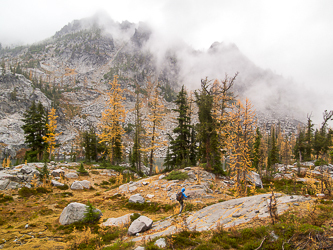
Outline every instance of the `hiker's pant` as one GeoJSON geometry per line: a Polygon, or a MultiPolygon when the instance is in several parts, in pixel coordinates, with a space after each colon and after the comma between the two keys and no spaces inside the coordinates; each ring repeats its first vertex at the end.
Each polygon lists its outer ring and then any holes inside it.
{"type": "Polygon", "coordinates": [[[183,205],[183,200],[181,200],[180,202],[179,200],[180,206],[180,210],[179,214],[182,212],[184,204],[183,205]]]}

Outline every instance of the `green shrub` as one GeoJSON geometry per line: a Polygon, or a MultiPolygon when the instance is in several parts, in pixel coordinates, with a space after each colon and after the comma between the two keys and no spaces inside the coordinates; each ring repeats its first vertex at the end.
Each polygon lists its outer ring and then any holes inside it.
{"type": "Polygon", "coordinates": [[[127,250],[132,249],[132,248],[135,244],[135,242],[127,242],[117,241],[117,242],[110,246],[103,248],[103,250],[127,250]]]}
{"type": "Polygon", "coordinates": [[[139,213],[132,213],[134,214],[130,216],[130,218],[131,222],[132,222],[141,216],[139,213]]]}
{"type": "Polygon", "coordinates": [[[57,186],[57,188],[61,190],[65,190],[69,189],[69,187],[66,183],[64,186],[57,186]]]}
{"type": "Polygon", "coordinates": [[[88,200],[87,206],[86,213],[85,211],[85,216],[83,222],[90,223],[94,223],[98,221],[100,217],[100,216],[99,212],[96,212],[95,209],[89,201],[88,200]]]}
{"type": "Polygon", "coordinates": [[[79,169],[77,171],[80,176],[89,176],[89,175],[88,171],[86,171],[83,165],[83,163],[81,163],[79,169]]]}
{"type": "Polygon", "coordinates": [[[324,160],[320,158],[321,159],[319,159],[314,162],[315,166],[319,166],[328,165],[328,163],[324,160]]]}
{"type": "Polygon", "coordinates": [[[111,183],[107,181],[105,181],[103,180],[100,185],[110,185],[111,183]]]}
{"type": "Polygon", "coordinates": [[[5,203],[6,202],[13,201],[13,197],[12,196],[8,196],[3,194],[0,194],[0,203],[5,203]]]}
{"type": "Polygon", "coordinates": [[[198,232],[187,231],[183,231],[178,234],[173,235],[171,239],[172,239],[172,243],[173,247],[178,248],[186,248],[192,246],[197,246],[200,242],[201,244],[200,233],[198,232]]]}
{"type": "Polygon", "coordinates": [[[49,190],[43,187],[37,187],[36,190],[37,193],[40,194],[44,194],[52,192],[52,190],[49,190]]]}
{"type": "Polygon", "coordinates": [[[6,220],[4,218],[0,217],[0,226],[4,225],[6,222],[6,220]]]}
{"type": "Polygon", "coordinates": [[[37,194],[36,190],[25,187],[21,187],[23,188],[19,189],[18,194],[22,197],[26,197],[26,198],[37,194]]]}
{"type": "Polygon", "coordinates": [[[188,174],[187,172],[183,172],[175,170],[174,170],[171,172],[165,177],[164,178],[168,180],[184,180],[188,178],[188,174]]]}
{"type": "Polygon", "coordinates": [[[200,245],[197,247],[193,249],[197,250],[211,250],[216,249],[216,246],[211,243],[205,243],[200,245]]]}
{"type": "Polygon", "coordinates": [[[49,173],[50,175],[47,165],[47,163],[45,162],[43,167],[40,171],[40,175],[39,178],[40,176],[40,181],[43,181],[44,179],[48,180],[49,178],[49,173]]]}
{"type": "Polygon", "coordinates": [[[154,202],[149,202],[151,203],[146,202],[142,203],[137,203],[127,202],[125,205],[126,208],[139,211],[144,211],[150,213],[155,213],[161,210],[161,209],[165,211],[166,212],[172,209],[176,204],[171,205],[167,204],[162,204],[154,202]]]}

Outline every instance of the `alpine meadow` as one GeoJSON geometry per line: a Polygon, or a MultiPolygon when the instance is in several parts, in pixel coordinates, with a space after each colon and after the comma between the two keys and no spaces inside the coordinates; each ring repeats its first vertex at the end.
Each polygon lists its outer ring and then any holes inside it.
{"type": "Polygon", "coordinates": [[[115,21],[105,14],[99,13],[90,17],[72,21],[46,39],[29,45],[0,45],[0,235],[0,249],[147,249],[193,249],[197,250],[214,249],[333,249],[333,131],[330,125],[333,118],[331,107],[314,114],[308,97],[312,95],[310,91],[298,88],[293,80],[258,66],[233,43],[213,42],[207,50],[198,50],[182,41],[176,44],[157,39],[159,34],[148,22],[115,21]],[[320,121],[313,117],[322,117],[320,121]]]}

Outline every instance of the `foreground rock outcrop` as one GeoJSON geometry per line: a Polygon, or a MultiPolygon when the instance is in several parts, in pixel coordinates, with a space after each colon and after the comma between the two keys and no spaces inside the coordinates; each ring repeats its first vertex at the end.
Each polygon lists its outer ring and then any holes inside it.
{"type": "MultiPolygon", "coordinates": [[[[236,226],[250,221],[256,218],[265,218],[270,216],[269,211],[270,200],[271,194],[262,194],[260,195],[240,198],[218,203],[204,208],[196,212],[184,214],[186,223],[184,225],[184,221],[181,216],[169,217],[164,220],[156,222],[148,233],[142,236],[134,238],[133,241],[141,241],[144,237],[152,239],[156,237],[173,234],[180,231],[185,227],[190,230],[202,231],[215,229],[220,226],[226,228],[236,226]]],[[[277,213],[281,214],[291,207],[294,206],[298,206],[300,202],[305,202],[312,199],[297,195],[291,196],[279,194],[275,194],[277,197],[277,213]]]]}

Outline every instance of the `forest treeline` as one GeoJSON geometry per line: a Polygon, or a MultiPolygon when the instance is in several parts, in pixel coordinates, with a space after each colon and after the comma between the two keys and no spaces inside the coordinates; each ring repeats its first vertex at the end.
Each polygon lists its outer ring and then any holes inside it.
{"type": "MultiPolygon", "coordinates": [[[[157,150],[162,147],[168,147],[164,163],[165,171],[199,165],[207,170],[223,175],[232,173],[238,185],[238,192],[243,193],[247,192],[248,177],[251,171],[256,171],[262,176],[271,176],[277,163],[291,164],[314,160],[321,164],[332,162],[333,158],[332,141],[332,132],[327,123],[332,119],[333,111],[323,113],[323,122],[319,128],[315,128],[310,115],[305,126],[299,126],[296,133],[285,133],[279,124],[274,124],[269,128],[258,126],[254,109],[250,101],[246,99],[242,101],[236,98],[232,91],[237,75],[231,77],[227,76],[222,80],[201,79],[201,88],[189,93],[183,85],[176,97],[174,102],[177,108],[173,109],[176,114],[175,121],[176,125],[171,134],[168,134],[168,140],[164,140],[161,134],[165,130],[163,120],[168,111],[164,105],[165,101],[161,92],[161,86],[148,80],[143,96],[142,87],[136,84],[134,93],[135,101],[133,112],[135,116],[134,124],[129,123],[125,127],[125,120],[127,112],[124,107],[125,98],[124,91],[119,84],[117,75],[110,83],[110,89],[107,93],[107,107],[103,113],[97,128],[93,127],[86,131],[78,131],[77,137],[72,143],[70,157],[72,161],[76,161],[77,157],[84,157],[85,162],[109,162],[112,166],[122,163],[125,158],[129,159],[132,169],[142,174],[142,166],[148,166],[150,175],[159,171],[154,164],[154,160],[157,150]],[[132,133],[132,144],[130,152],[126,153],[124,145],[124,135],[132,133]],[[144,119],[144,107],[148,112],[144,119]]],[[[59,145],[56,139],[59,134],[56,133],[56,109],[52,107],[50,111],[45,110],[42,104],[33,102],[24,115],[24,124],[25,142],[28,148],[24,157],[27,162],[52,160],[59,151],[59,145]]]]}

